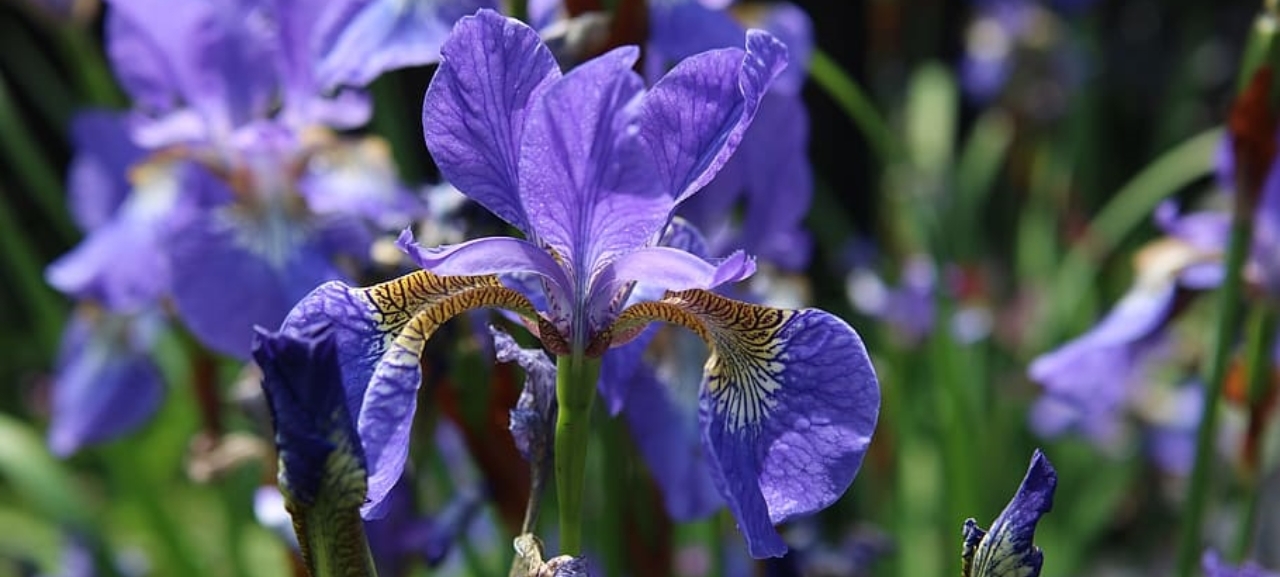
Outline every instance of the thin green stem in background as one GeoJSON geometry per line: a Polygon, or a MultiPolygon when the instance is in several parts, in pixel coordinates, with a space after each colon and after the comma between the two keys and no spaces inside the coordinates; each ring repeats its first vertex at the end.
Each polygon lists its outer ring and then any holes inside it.
{"type": "Polygon", "coordinates": [[[858,84],[832,59],[823,51],[815,49],[810,64],[810,76],[837,104],[851,121],[856,125],[868,142],[872,150],[885,165],[900,158],[901,147],[871,100],[858,84]]]}
{"type": "MultiPolygon", "coordinates": [[[[1256,419],[1266,419],[1257,411],[1271,385],[1273,368],[1272,353],[1276,341],[1277,311],[1271,306],[1259,306],[1250,311],[1247,326],[1245,358],[1247,363],[1245,404],[1249,412],[1249,433],[1254,432],[1259,424],[1256,419]]],[[[1252,455],[1246,455],[1245,487],[1246,499],[1233,557],[1239,563],[1247,558],[1252,545],[1262,490],[1261,476],[1266,472],[1259,470],[1260,464],[1252,455]]],[[[1254,443],[1256,438],[1247,440],[1254,443]]]]}
{"type": "Polygon", "coordinates": [[[14,173],[16,182],[28,190],[28,194],[38,205],[43,212],[46,220],[55,230],[63,240],[69,241],[78,236],[65,209],[61,178],[48,159],[38,154],[34,138],[16,110],[15,104],[9,95],[7,84],[0,78],[0,157],[14,173]]]}
{"type": "Polygon", "coordinates": [[[620,419],[608,419],[599,426],[599,439],[603,445],[602,460],[604,507],[601,516],[599,547],[606,575],[624,575],[628,567],[634,566],[627,562],[626,533],[626,517],[630,508],[634,506],[635,495],[631,494],[632,489],[628,473],[629,449],[624,428],[626,424],[620,419]]]}
{"type": "Polygon", "coordinates": [[[560,356],[557,360],[557,395],[558,407],[554,455],[561,537],[561,554],[577,556],[582,555],[582,507],[586,458],[589,436],[590,413],[595,394],[600,363],[598,359],[589,359],[580,353],[568,356],[560,356]]]}
{"type": "Polygon", "coordinates": [[[1224,137],[1222,128],[1213,128],[1196,135],[1158,157],[1117,191],[1111,200],[1097,214],[1089,224],[1084,241],[1075,244],[1065,258],[1053,284],[1055,292],[1052,302],[1057,306],[1053,316],[1058,321],[1044,324],[1050,327],[1070,326],[1065,321],[1075,315],[1089,288],[1095,284],[1102,262],[1130,232],[1146,219],[1160,202],[1213,170],[1216,149],[1224,137]]]}
{"type": "Polygon", "coordinates": [[[85,28],[67,24],[58,30],[58,36],[60,47],[68,68],[74,72],[79,90],[92,105],[111,107],[123,107],[127,102],[116,83],[97,39],[85,28]]]}
{"type": "Polygon", "coordinates": [[[1226,259],[1225,277],[1219,293],[1219,315],[1215,333],[1215,340],[1205,382],[1204,402],[1196,438],[1195,460],[1190,478],[1186,508],[1179,544],[1176,576],[1191,577],[1202,550],[1201,531],[1209,494],[1214,442],[1219,404],[1239,325],[1243,291],[1242,271],[1251,243],[1253,224],[1251,211],[1244,208],[1248,204],[1237,199],[1233,212],[1230,238],[1226,259]]]}
{"type": "Polygon", "coordinates": [[[13,286],[18,292],[21,305],[31,313],[34,329],[34,335],[41,348],[51,354],[56,349],[61,329],[65,319],[65,308],[58,297],[44,281],[41,258],[30,239],[24,234],[18,218],[5,201],[8,197],[8,191],[0,189],[0,254],[7,266],[13,286]]]}
{"type": "Polygon", "coordinates": [[[59,131],[63,130],[75,106],[74,93],[62,77],[55,73],[57,68],[44,51],[31,49],[37,45],[29,31],[15,21],[5,20],[0,22],[0,71],[5,71],[18,91],[29,95],[27,101],[38,114],[45,125],[59,131]]]}

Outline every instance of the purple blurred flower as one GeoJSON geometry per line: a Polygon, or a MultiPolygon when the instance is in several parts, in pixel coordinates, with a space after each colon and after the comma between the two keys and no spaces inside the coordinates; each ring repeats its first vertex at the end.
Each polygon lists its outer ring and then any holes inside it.
{"type": "Polygon", "coordinates": [[[937,285],[937,274],[935,265],[929,257],[922,255],[913,255],[904,261],[898,287],[887,287],[884,281],[871,267],[855,266],[846,278],[846,292],[850,300],[859,311],[879,319],[887,323],[900,333],[907,342],[919,342],[932,332],[935,319],[934,293],[937,285]]]}
{"type": "Polygon", "coordinates": [[[683,325],[703,337],[714,349],[700,397],[701,433],[716,487],[728,501],[755,556],[779,555],[786,549],[772,524],[828,506],[847,488],[862,461],[878,412],[878,389],[870,363],[856,333],[841,320],[820,310],[779,310],[732,301],[705,290],[750,275],[754,263],[740,252],[714,264],[681,249],[656,245],[676,206],[711,181],[741,140],[770,81],[784,65],[786,48],[765,32],[748,33],[745,47],[710,51],[684,60],[646,92],[632,68],[638,55],[634,47],[614,50],[563,75],[533,29],[488,10],[461,20],[442,48],[442,62],[424,98],[424,137],[443,174],[463,192],[526,234],[528,240],[494,236],[434,250],[413,245],[402,235],[402,246],[426,270],[364,290],[328,282],[302,301],[286,319],[282,332],[303,331],[316,322],[337,325],[349,406],[357,413],[357,428],[370,463],[370,492],[365,514],[374,516],[404,465],[420,373],[418,360],[424,342],[441,323],[467,310],[497,306],[521,315],[553,354],[597,357],[637,336],[654,320],[683,325]],[[542,282],[533,299],[501,284],[500,275],[536,275],[542,282]],[[635,287],[635,294],[666,291],[664,297],[623,307],[635,287]]]}
{"type": "Polygon", "coordinates": [[[1168,362],[1171,347],[1166,329],[1179,290],[1198,286],[1204,277],[1201,267],[1212,256],[1189,243],[1166,238],[1143,249],[1135,259],[1138,270],[1133,287],[1094,328],[1057,349],[1035,359],[1028,370],[1029,377],[1043,386],[1045,393],[1031,413],[1031,425],[1040,435],[1055,436],[1076,430],[1101,446],[1114,446],[1126,431],[1126,416],[1135,415],[1149,428],[1149,446],[1161,467],[1174,474],[1185,471],[1190,454],[1182,450],[1194,430],[1198,414],[1196,386],[1171,388],[1150,382],[1155,367],[1168,362]]]}
{"type": "MultiPolygon", "coordinates": [[[[986,0],[973,3],[974,12],[966,33],[964,55],[959,65],[959,79],[961,87],[968,96],[983,106],[1001,97],[1012,101],[1015,106],[1033,117],[1054,117],[1066,108],[1068,93],[1081,84],[1084,75],[1082,50],[1069,35],[1070,31],[1060,14],[1037,2],[1030,0],[986,0]]],[[[1054,3],[1056,8],[1067,14],[1077,12],[1079,8],[1067,5],[1087,3],[1064,1],[1054,3]]]]}
{"type": "Polygon", "coordinates": [[[161,315],[153,309],[126,316],[81,306],[65,330],[54,377],[52,396],[52,412],[48,441],[51,451],[62,456],[70,455],[85,445],[113,439],[141,426],[160,405],[164,390],[160,372],[150,355],[151,348],[164,325],[161,315]]]}
{"type": "Polygon", "coordinates": [[[132,166],[143,158],[144,152],[129,141],[123,118],[113,113],[94,111],[78,115],[73,122],[72,136],[77,152],[68,175],[69,207],[77,222],[87,234],[83,242],[49,266],[46,272],[48,282],[57,289],[76,298],[92,300],[113,311],[134,312],[153,305],[169,287],[171,268],[165,253],[165,242],[176,226],[196,210],[195,204],[202,188],[202,175],[191,166],[179,163],[149,165],[134,171],[130,182],[126,177],[132,166]]]}
{"type": "Polygon", "coordinates": [[[1252,562],[1247,562],[1237,567],[1232,567],[1222,560],[1216,551],[1206,550],[1202,558],[1202,568],[1206,577],[1278,577],[1280,573],[1271,572],[1252,562]]]}
{"type": "Polygon", "coordinates": [[[347,277],[334,263],[340,257],[364,263],[376,230],[401,228],[422,214],[423,203],[398,182],[386,147],[373,140],[337,139],[328,130],[362,125],[369,117],[369,99],[348,87],[367,82],[389,68],[435,60],[447,21],[474,7],[475,2],[418,2],[393,6],[391,1],[233,0],[228,2],[192,1],[173,6],[155,0],[111,0],[106,23],[109,58],[124,89],[136,104],[126,132],[93,116],[78,124],[77,138],[85,144],[72,171],[73,205],[79,220],[93,231],[84,244],[50,269],[50,281],[73,295],[97,299],[110,308],[133,307],[165,295],[172,297],[178,315],[205,345],[231,356],[246,357],[253,326],[279,324],[291,304],[323,281],[347,277]],[[122,177],[134,164],[142,178],[131,191],[121,187],[122,177]],[[160,172],[169,179],[148,187],[148,174],[160,172]],[[107,139],[80,139],[79,134],[89,131],[107,139]]]}
{"type": "Polygon", "coordinates": [[[965,521],[963,530],[962,577],[993,577],[1005,575],[1018,575],[1024,577],[1038,577],[1043,563],[1043,553],[1034,543],[1034,533],[1039,519],[1052,508],[1057,481],[1056,471],[1046,457],[1037,449],[1034,453],[1028,470],[1016,493],[1005,508],[985,532],[972,518],[965,521]]]}
{"type": "Polygon", "coordinates": [[[476,491],[464,490],[455,495],[436,516],[417,515],[410,483],[401,483],[388,496],[388,514],[383,518],[365,521],[365,528],[373,558],[379,575],[390,577],[409,575],[408,571],[415,561],[420,561],[429,568],[440,565],[480,511],[484,501],[476,491]]]}

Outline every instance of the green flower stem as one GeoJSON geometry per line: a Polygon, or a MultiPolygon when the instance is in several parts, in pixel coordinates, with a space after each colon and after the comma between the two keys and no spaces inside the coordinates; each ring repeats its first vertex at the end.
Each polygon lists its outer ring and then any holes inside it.
{"type": "Polygon", "coordinates": [[[557,360],[557,391],[558,413],[556,427],[554,456],[561,538],[561,554],[575,556],[582,554],[582,505],[591,408],[595,395],[600,363],[598,359],[588,359],[581,352],[568,356],[559,356],[557,360]]]}
{"type": "MultiPolygon", "coordinates": [[[[1277,311],[1271,307],[1259,307],[1249,313],[1246,352],[1247,369],[1246,373],[1247,383],[1246,405],[1249,410],[1249,429],[1251,433],[1261,424],[1256,421],[1264,417],[1255,410],[1262,403],[1270,384],[1273,367],[1271,352],[1276,341],[1277,311]]],[[[1242,517],[1233,558],[1237,561],[1242,561],[1247,557],[1252,545],[1261,493],[1259,463],[1246,456],[1245,480],[1246,506],[1242,517]]]]}
{"type": "Polygon", "coordinates": [[[608,419],[600,426],[599,437],[604,449],[601,466],[604,479],[604,508],[601,514],[600,542],[598,546],[603,562],[604,575],[624,575],[628,567],[636,567],[638,563],[628,563],[625,543],[626,519],[629,514],[637,509],[636,502],[641,496],[634,494],[637,488],[630,481],[628,473],[629,450],[623,419],[608,419]]]}
{"type": "MultiPolygon", "coordinates": [[[[1195,458],[1190,480],[1186,514],[1180,537],[1176,577],[1191,577],[1201,553],[1201,530],[1208,499],[1210,475],[1212,468],[1212,450],[1220,399],[1240,318],[1242,291],[1242,269],[1251,244],[1253,224],[1248,204],[1237,199],[1233,212],[1231,233],[1226,260],[1225,278],[1219,295],[1220,309],[1214,346],[1205,383],[1206,388],[1200,424],[1197,433],[1195,458]]],[[[1238,196],[1249,193],[1241,190],[1238,196]]]]}
{"type": "Polygon", "coordinates": [[[299,537],[303,558],[311,577],[376,577],[376,571],[373,564],[358,507],[341,506],[324,499],[317,499],[316,505],[309,507],[290,507],[295,520],[295,529],[299,537]]]}

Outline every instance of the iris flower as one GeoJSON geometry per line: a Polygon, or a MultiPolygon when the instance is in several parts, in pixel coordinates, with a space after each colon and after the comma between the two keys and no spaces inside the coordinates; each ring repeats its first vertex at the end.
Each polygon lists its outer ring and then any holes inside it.
{"type": "MultiPolygon", "coordinates": [[[[675,207],[710,181],[736,148],[772,78],[785,66],[786,48],[766,32],[748,32],[745,47],[704,52],[680,63],[649,90],[633,69],[639,53],[633,46],[613,50],[563,75],[534,30],[487,10],[460,21],[442,48],[442,61],[424,100],[424,137],[443,174],[466,194],[526,234],[526,239],[491,237],[446,247],[422,248],[402,234],[401,245],[425,270],[370,288],[353,288],[337,281],[323,285],[296,306],[280,330],[304,332],[317,322],[335,325],[348,406],[369,463],[369,494],[364,514],[373,516],[403,468],[421,374],[418,361],[425,340],[445,321],[467,310],[496,306],[518,314],[559,362],[560,425],[567,411],[585,412],[595,391],[591,366],[611,348],[629,341],[655,320],[684,326],[705,339],[711,351],[700,393],[701,434],[713,476],[756,557],[781,555],[787,549],[772,525],[828,506],[849,486],[861,462],[877,418],[879,394],[875,376],[860,338],[844,321],[824,311],[776,309],[729,300],[706,290],[750,275],[754,262],[740,251],[713,263],[679,249],[657,245],[675,207]],[[541,290],[523,292],[503,285],[509,274],[538,276],[541,290]],[[651,290],[663,296],[623,307],[631,294],[648,294],[651,290]]],[[[557,430],[557,459],[564,457],[557,430]]]]}
{"type": "Polygon", "coordinates": [[[1057,482],[1056,471],[1042,452],[1036,450],[1024,479],[1012,499],[987,530],[980,529],[974,519],[966,520],[964,526],[962,577],[1038,577],[1043,563],[1043,553],[1033,542],[1036,525],[1042,516],[1051,509],[1057,482]]]}
{"type": "Polygon", "coordinates": [[[117,218],[50,273],[53,283],[82,291],[108,292],[110,298],[167,296],[189,330],[207,347],[230,356],[246,358],[254,324],[277,325],[293,303],[321,283],[353,274],[349,263],[365,264],[374,233],[385,227],[394,230],[422,214],[422,202],[398,182],[388,149],[375,140],[340,137],[332,132],[362,126],[371,116],[370,99],[358,89],[388,69],[433,61],[449,25],[465,12],[492,3],[478,0],[396,2],[392,0],[195,0],[174,5],[157,0],[110,0],[105,23],[108,55],[119,82],[132,99],[127,149],[154,173],[160,165],[187,178],[168,196],[151,193],[146,201],[130,200],[117,218]]]}

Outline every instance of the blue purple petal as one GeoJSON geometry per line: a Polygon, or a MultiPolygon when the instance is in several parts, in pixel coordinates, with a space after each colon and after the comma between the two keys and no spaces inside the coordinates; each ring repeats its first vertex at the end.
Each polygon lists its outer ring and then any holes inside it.
{"type": "Polygon", "coordinates": [[[682,522],[706,517],[724,505],[724,499],[720,496],[707,468],[705,451],[700,442],[697,405],[687,398],[682,401],[678,393],[660,382],[652,369],[642,365],[634,374],[626,389],[626,402],[623,413],[637,448],[662,492],[665,509],[673,520],[682,522]]]}
{"type": "Polygon", "coordinates": [[[651,54],[646,57],[658,66],[664,66],[671,62],[678,61],[705,51],[742,45],[746,30],[725,11],[707,6],[697,0],[673,0],[649,3],[650,49],[651,54]]]}
{"type": "Polygon", "coordinates": [[[352,288],[340,282],[325,283],[299,302],[282,324],[281,334],[313,334],[318,326],[333,325],[349,414],[355,417],[356,429],[367,460],[369,475],[367,501],[361,512],[366,519],[381,517],[386,512],[385,497],[399,479],[404,467],[418,391],[422,377],[419,364],[422,347],[433,332],[450,318],[471,309],[493,306],[531,314],[531,306],[521,294],[501,286],[495,276],[444,278],[422,271],[368,288],[352,288]]]}
{"type": "Polygon", "coordinates": [[[522,391],[515,407],[510,412],[510,429],[517,448],[526,459],[532,461],[536,459],[549,456],[553,440],[556,409],[556,366],[542,349],[527,349],[519,346],[511,336],[495,327],[490,327],[496,352],[496,359],[500,362],[516,362],[524,371],[526,376],[522,391]]]}
{"type": "Polygon", "coordinates": [[[631,126],[635,115],[631,104],[642,92],[643,82],[631,69],[639,53],[634,47],[617,49],[580,65],[555,83],[535,102],[529,114],[521,146],[520,187],[534,235],[560,255],[581,291],[598,268],[628,251],[650,243],[668,219],[672,202],[654,182],[650,165],[631,126]]]}
{"type": "Polygon", "coordinates": [[[747,33],[746,51],[731,48],[705,52],[684,60],[656,84],[643,101],[640,120],[641,134],[655,162],[661,183],[678,203],[704,187],[724,165],[736,149],[755,115],[760,100],[773,80],[787,64],[787,50],[783,44],[767,33],[753,30],[747,33]]]}
{"type": "Polygon", "coordinates": [[[125,119],[119,113],[102,110],[91,110],[77,114],[72,121],[71,136],[76,152],[68,172],[68,208],[82,230],[90,231],[107,223],[127,197],[131,188],[127,177],[130,167],[143,158],[144,151],[131,142],[125,119]]]}
{"type": "Polygon", "coordinates": [[[833,503],[853,481],[870,441],[879,411],[879,385],[860,338],[843,320],[817,309],[785,310],[732,301],[709,292],[696,290],[670,294],[662,301],[635,304],[623,311],[618,324],[624,328],[638,322],[660,320],[683,325],[703,337],[712,350],[700,396],[701,433],[713,480],[732,511],[754,557],[781,556],[787,548],[772,526],[793,517],[815,512],[833,503]]]}
{"type": "Polygon", "coordinates": [[[179,315],[195,336],[215,351],[238,358],[248,357],[254,326],[278,326],[295,302],[321,283],[341,277],[319,246],[319,239],[301,224],[275,214],[249,215],[225,207],[207,212],[176,232],[169,247],[173,265],[172,297],[179,315]]]}
{"type": "Polygon", "coordinates": [[[423,127],[426,144],[443,175],[465,194],[514,226],[528,233],[529,225],[517,186],[520,144],[529,107],[560,74],[557,64],[536,33],[523,24],[488,10],[482,10],[475,15],[461,19],[441,48],[441,63],[427,91],[423,106],[423,127]]]}
{"type": "Polygon", "coordinates": [[[193,137],[223,135],[254,118],[266,117],[276,85],[276,72],[272,64],[276,48],[272,44],[272,38],[264,26],[244,26],[245,21],[261,20],[269,16],[264,6],[242,0],[184,2],[176,5],[164,0],[112,0],[107,15],[107,48],[116,76],[144,113],[160,118],[188,107],[202,119],[203,136],[188,133],[154,134],[150,144],[162,144],[193,137]]]}
{"type": "Polygon", "coordinates": [[[70,321],[65,331],[58,358],[52,393],[52,413],[48,441],[52,452],[62,456],[70,455],[86,445],[114,439],[141,426],[158,408],[163,397],[164,387],[161,375],[149,352],[161,327],[160,316],[153,311],[137,316],[124,316],[92,311],[82,311],[70,321]]]}

